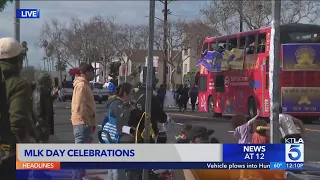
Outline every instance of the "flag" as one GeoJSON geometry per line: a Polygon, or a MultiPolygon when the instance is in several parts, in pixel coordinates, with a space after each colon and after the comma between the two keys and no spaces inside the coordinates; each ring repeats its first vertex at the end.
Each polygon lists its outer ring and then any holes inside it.
{"type": "Polygon", "coordinates": [[[213,72],[219,72],[221,69],[221,62],[218,60],[221,59],[223,57],[222,54],[216,51],[207,51],[206,55],[200,60],[198,61],[197,66],[201,65],[207,69],[208,71],[213,72]]]}

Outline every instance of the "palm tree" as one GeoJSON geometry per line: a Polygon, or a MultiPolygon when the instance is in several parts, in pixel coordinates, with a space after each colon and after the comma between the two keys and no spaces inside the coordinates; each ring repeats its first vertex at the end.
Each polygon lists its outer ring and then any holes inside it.
{"type": "Polygon", "coordinates": [[[27,55],[28,49],[28,45],[26,41],[24,41],[22,42],[23,50],[22,54],[24,58],[26,68],[28,65],[29,67],[28,63],[28,59],[27,55]]]}
{"type": "Polygon", "coordinates": [[[0,0],[0,12],[2,12],[6,7],[8,2],[11,2],[12,4],[13,0],[0,0]]]}
{"type": "Polygon", "coordinates": [[[43,57],[42,59],[44,64],[43,63],[43,67],[44,69],[42,70],[46,71],[46,63],[47,57],[43,57]]]}
{"type": "Polygon", "coordinates": [[[64,61],[57,61],[55,67],[56,71],[64,71],[65,72],[67,68],[67,63],[64,61]]]}

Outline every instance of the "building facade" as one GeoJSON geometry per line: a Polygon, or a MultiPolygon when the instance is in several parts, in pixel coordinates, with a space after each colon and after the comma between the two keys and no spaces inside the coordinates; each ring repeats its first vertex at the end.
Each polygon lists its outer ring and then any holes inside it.
{"type": "MultiPolygon", "coordinates": [[[[131,57],[129,58],[126,56],[123,57],[124,61],[125,62],[121,62],[121,66],[119,68],[119,83],[125,82],[125,78],[127,82],[131,83],[136,86],[139,84],[140,80],[140,74],[142,71],[144,66],[147,66],[147,58],[148,50],[138,50],[133,53],[131,57]]],[[[163,55],[163,51],[161,50],[154,50],[153,53],[153,65],[155,69],[155,72],[157,80],[157,87],[159,87],[163,82],[163,74],[164,70],[163,66],[164,62],[163,55]]],[[[180,65],[176,64],[173,66],[168,63],[167,64],[167,68],[165,69],[167,78],[167,87],[169,87],[170,83],[170,76],[172,76],[173,88],[175,89],[176,86],[182,83],[182,81],[181,62],[180,65]],[[171,73],[174,68],[175,68],[179,69],[173,72],[175,73],[171,73]]],[[[174,51],[170,53],[179,53],[179,51],[174,51]]],[[[181,55],[175,59],[181,59],[181,55]]],[[[178,60],[177,63],[179,62],[178,60]]]]}

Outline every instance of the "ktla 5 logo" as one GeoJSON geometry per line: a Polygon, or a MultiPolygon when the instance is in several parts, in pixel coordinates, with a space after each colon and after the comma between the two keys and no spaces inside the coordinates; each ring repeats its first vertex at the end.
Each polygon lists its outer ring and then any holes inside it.
{"type": "Polygon", "coordinates": [[[285,161],[288,162],[304,162],[304,144],[286,144],[286,156],[285,161]]]}

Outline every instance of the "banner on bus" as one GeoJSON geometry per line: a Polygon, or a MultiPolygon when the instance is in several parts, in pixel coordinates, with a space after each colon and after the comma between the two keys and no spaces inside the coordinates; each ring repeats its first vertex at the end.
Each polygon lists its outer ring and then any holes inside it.
{"type": "Polygon", "coordinates": [[[203,67],[209,71],[212,72],[219,72],[221,71],[221,67],[219,63],[216,63],[217,56],[219,59],[221,55],[221,54],[215,51],[208,51],[204,57],[197,62],[197,66],[203,67]]]}
{"type": "Polygon", "coordinates": [[[318,112],[320,111],[320,87],[282,87],[282,104],[283,112],[307,112],[311,113],[318,112]]]}
{"type": "Polygon", "coordinates": [[[229,70],[229,69],[242,70],[244,65],[244,55],[243,50],[235,48],[230,51],[226,50],[225,51],[221,53],[217,51],[208,51],[204,57],[197,63],[197,66],[202,66],[211,72],[217,72],[229,70]]]}
{"type": "Polygon", "coordinates": [[[320,71],[320,44],[283,44],[282,47],[283,71],[320,71]]]}
{"type": "Polygon", "coordinates": [[[225,51],[224,54],[224,59],[229,62],[230,66],[230,69],[239,70],[243,70],[244,62],[244,50],[238,49],[239,48],[235,48],[230,51],[225,51]]]}

